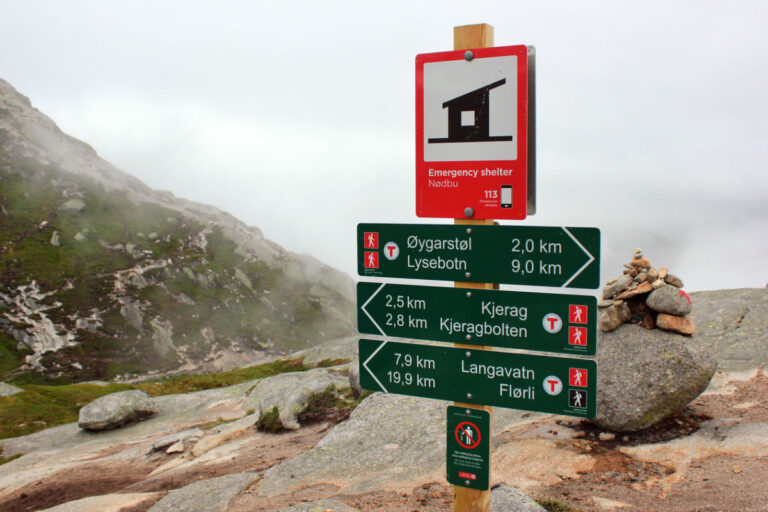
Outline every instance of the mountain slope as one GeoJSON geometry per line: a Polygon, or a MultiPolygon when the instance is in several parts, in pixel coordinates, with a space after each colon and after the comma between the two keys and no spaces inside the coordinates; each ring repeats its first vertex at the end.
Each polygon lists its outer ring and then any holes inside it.
{"type": "Polygon", "coordinates": [[[168,192],[157,192],[103,160],[89,146],[63,133],[5,81],[0,80],[0,378],[12,369],[17,373],[31,370],[75,380],[113,377],[119,374],[186,369],[219,369],[252,362],[270,355],[299,349],[354,332],[353,281],[347,276],[306,255],[296,255],[263,238],[262,233],[216,208],[176,198],[168,192]]]}

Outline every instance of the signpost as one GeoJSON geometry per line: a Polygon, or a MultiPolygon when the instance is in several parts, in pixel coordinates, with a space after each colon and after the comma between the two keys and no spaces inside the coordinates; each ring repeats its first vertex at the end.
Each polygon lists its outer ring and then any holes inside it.
{"type": "Polygon", "coordinates": [[[596,413],[596,395],[597,365],[593,360],[469,349],[453,347],[361,339],[359,343],[360,369],[360,382],[363,389],[428,398],[456,401],[466,404],[484,405],[581,417],[594,417],[596,413]]]}
{"type": "Polygon", "coordinates": [[[533,169],[532,149],[533,139],[533,47],[519,46],[480,48],[417,55],[416,61],[416,214],[421,217],[523,219],[534,210],[533,169]]]}
{"type": "Polygon", "coordinates": [[[471,282],[495,282],[509,284],[577,288],[599,288],[600,233],[598,228],[571,227],[454,225],[402,224],[358,224],[358,274],[367,277],[390,277],[471,282]]]}
{"type": "Polygon", "coordinates": [[[493,27],[483,24],[454,28],[454,51],[418,55],[416,61],[416,209],[417,216],[453,218],[455,225],[359,224],[357,229],[358,273],[362,276],[454,281],[454,288],[368,283],[358,283],[358,321],[360,333],[453,342],[453,347],[360,339],[360,386],[368,390],[455,401],[455,407],[448,407],[447,458],[448,481],[454,485],[454,512],[490,512],[490,407],[495,406],[589,418],[596,414],[597,366],[594,360],[485,350],[494,347],[594,356],[596,348],[596,299],[587,296],[499,291],[496,283],[571,288],[599,287],[600,233],[597,228],[568,227],[496,226],[492,219],[522,219],[535,212],[535,171],[534,48],[526,46],[493,47],[493,27]]]}
{"type": "Polygon", "coordinates": [[[357,287],[358,315],[358,329],[361,333],[393,337],[420,339],[540,351],[588,355],[594,355],[596,347],[597,306],[595,297],[579,295],[553,294],[405,285],[382,283],[358,282],[357,287]]]}

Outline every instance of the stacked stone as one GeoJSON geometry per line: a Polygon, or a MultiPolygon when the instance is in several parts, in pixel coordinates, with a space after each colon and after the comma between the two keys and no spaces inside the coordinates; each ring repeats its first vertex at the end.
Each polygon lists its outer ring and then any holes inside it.
{"type": "Polygon", "coordinates": [[[691,310],[691,300],[687,293],[682,290],[683,284],[679,278],[669,273],[667,267],[653,268],[648,259],[644,257],[641,249],[636,249],[632,260],[624,266],[623,275],[607,282],[603,290],[602,300],[598,303],[600,327],[603,331],[612,331],[627,322],[638,324],[649,329],[658,328],[687,335],[693,335],[695,328],[693,321],[688,315],[691,310]]]}

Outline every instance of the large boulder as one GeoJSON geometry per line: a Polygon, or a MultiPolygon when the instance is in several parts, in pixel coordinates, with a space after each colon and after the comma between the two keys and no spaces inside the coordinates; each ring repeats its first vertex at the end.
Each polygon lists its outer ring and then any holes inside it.
{"type": "Polygon", "coordinates": [[[753,288],[696,292],[691,294],[694,303],[692,314],[697,326],[696,339],[716,355],[719,368],[725,371],[741,371],[755,368],[768,363],[768,351],[765,346],[768,335],[768,288],[753,288]]]}
{"type": "Polygon", "coordinates": [[[116,428],[131,422],[142,420],[156,413],[157,409],[152,398],[146,392],[138,390],[132,390],[107,395],[99,398],[80,409],[79,414],[78,424],[82,429],[97,431],[116,428]]]}
{"type": "Polygon", "coordinates": [[[623,432],[638,431],[655,424],[684,407],[705,390],[716,369],[716,362],[706,349],[692,337],[685,337],[674,333],[656,329],[650,330],[631,324],[626,324],[615,330],[600,335],[597,352],[598,372],[597,418],[592,419],[594,423],[607,430],[623,432]]]}
{"type": "MultiPolygon", "coordinates": [[[[259,486],[259,495],[268,497],[322,484],[328,484],[338,487],[338,493],[347,495],[386,490],[410,492],[416,485],[445,478],[446,436],[446,410],[447,402],[392,394],[374,393],[362,401],[347,420],[336,425],[312,448],[267,470],[259,486]]],[[[495,435],[523,423],[528,423],[544,416],[537,413],[499,408],[494,410],[492,429],[495,435]]]]}
{"type": "Polygon", "coordinates": [[[405,486],[412,489],[414,480],[423,480],[444,471],[445,451],[445,402],[381,393],[375,393],[362,401],[346,421],[337,425],[311,449],[267,470],[260,484],[259,491],[262,496],[271,496],[320,483],[328,483],[342,487],[342,493],[358,494],[380,489],[383,483],[393,487],[409,483],[405,486]]]}
{"type": "Polygon", "coordinates": [[[350,388],[348,379],[323,368],[319,368],[303,372],[285,373],[266,378],[260,381],[246,397],[243,407],[246,411],[253,410],[261,416],[277,413],[277,418],[283,428],[294,430],[300,427],[297,415],[306,408],[312,396],[326,392],[337,394],[340,390],[350,388]]]}

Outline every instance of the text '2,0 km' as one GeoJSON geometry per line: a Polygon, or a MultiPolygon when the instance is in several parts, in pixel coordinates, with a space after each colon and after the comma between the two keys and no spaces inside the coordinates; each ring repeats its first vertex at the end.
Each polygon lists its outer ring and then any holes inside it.
{"type": "Polygon", "coordinates": [[[358,274],[362,276],[407,278],[467,282],[491,282],[509,284],[593,289],[599,287],[600,233],[598,228],[580,227],[488,226],[405,224],[359,224],[357,233],[358,253],[358,274]]]}

